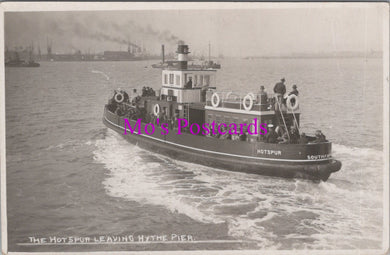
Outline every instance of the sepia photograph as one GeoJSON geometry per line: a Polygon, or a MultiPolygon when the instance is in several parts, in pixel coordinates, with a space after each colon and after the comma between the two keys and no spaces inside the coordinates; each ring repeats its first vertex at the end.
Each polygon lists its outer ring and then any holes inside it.
{"type": "Polygon", "coordinates": [[[389,248],[389,3],[258,3],[209,2],[39,3],[1,3],[2,62],[0,94],[1,234],[3,254],[84,253],[121,254],[386,254],[389,248]]]}

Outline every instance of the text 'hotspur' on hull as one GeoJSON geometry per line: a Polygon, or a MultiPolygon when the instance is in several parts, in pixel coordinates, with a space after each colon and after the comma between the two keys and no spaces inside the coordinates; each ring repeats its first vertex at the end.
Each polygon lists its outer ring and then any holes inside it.
{"type": "MultiPolygon", "coordinates": [[[[116,91],[104,109],[103,121],[106,126],[122,135],[126,140],[143,148],[176,159],[225,170],[272,176],[291,178],[301,178],[326,181],[332,173],[338,171],[341,167],[341,162],[332,158],[331,151],[332,144],[319,132],[315,137],[307,136],[299,131],[299,118],[298,99],[297,95],[290,95],[283,99],[284,93],[276,89],[275,96],[270,97],[261,92],[257,95],[249,93],[245,96],[235,92],[215,92],[215,70],[211,69],[203,70],[191,70],[187,66],[188,45],[179,44],[177,65],[162,71],[162,89],[156,93],[153,89],[144,87],[140,97],[134,88],[131,95],[124,91],[116,91]],[[199,133],[195,134],[188,127],[178,134],[177,120],[186,120],[189,127],[194,125],[201,127],[209,123],[244,124],[237,133],[227,133],[220,135],[199,133]],[[267,135],[261,134],[254,134],[248,129],[243,132],[244,125],[262,125],[266,125],[259,128],[265,129],[267,135]],[[125,127],[138,127],[142,134],[125,132],[125,127]],[[165,128],[169,128],[169,132],[160,126],[162,122],[167,124],[165,128]],[[155,124],[152,132],[150,123],[155,124]]],[[[284,84],[278,84],[274,87],[284,87],[284,84]]]]}

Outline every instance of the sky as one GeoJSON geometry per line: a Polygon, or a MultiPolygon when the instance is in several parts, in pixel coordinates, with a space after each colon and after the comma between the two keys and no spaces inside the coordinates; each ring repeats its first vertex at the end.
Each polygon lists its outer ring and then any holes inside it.
{"type": "Polygon", "coordinates": [[[383,17],[382,5],[368,5],[364,7],[297,8],[246,9],[161,10],[106,11],[38,12],[9,12],[5,14],[5,46],[12,50],[17,46],[27,46],[33,42],[35,49],[40,46],[42,53],[46,53],[47,39],[52,43],[53,52],[62,53],[70,53],[79,50],[86,52],[97,53],[106,50],[127,50],[127,40],[147,49],[150,53],[159,54],[162,44],[166,45],[167,51],[175,51],[177,40],[184,40],[190,47],[190,51],[198,55],[208,55],[208,42],[211,43],[212,55],[220,55],[236,57],[299,54],[312,54],[348,51],[363,52],[382,51],[383,17]]]}

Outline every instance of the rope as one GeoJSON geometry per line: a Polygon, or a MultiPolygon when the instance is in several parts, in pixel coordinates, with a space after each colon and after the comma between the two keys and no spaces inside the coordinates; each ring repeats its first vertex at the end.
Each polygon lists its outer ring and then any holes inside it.
{"type": "Polygon", "coordinates": [[[277,101],[279,106],[279,110],[281,114],[282,118],[285,128],[285,129],[287,133],[288,138],[290,141],[290,137],[286,123],[282,112],[281,107],[279,100],[279,98],[277,98],[277,101]]]}
{"type": "Polygon", "coordinates": [[[298,123],[296,119],[296,117],[294,112],[291,108],[291,110],[293,114],[294,119],[296,126],[296,127],[298,130],[298,131],[300,135],[300,131],[298,123]]]}

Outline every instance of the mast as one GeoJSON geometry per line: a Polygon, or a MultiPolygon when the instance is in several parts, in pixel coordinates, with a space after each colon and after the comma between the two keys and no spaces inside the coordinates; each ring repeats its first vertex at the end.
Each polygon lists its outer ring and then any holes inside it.
{"type": "Polygon", "coordinates": [[[209,40],[209,44],[208,47],[209,45],[209,50],[208,61],[210,62],[211,49],[211,45],[209,40]]]}

